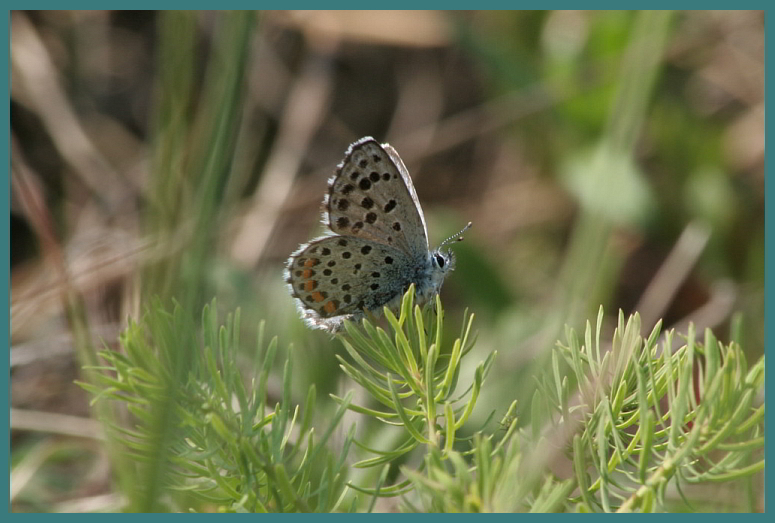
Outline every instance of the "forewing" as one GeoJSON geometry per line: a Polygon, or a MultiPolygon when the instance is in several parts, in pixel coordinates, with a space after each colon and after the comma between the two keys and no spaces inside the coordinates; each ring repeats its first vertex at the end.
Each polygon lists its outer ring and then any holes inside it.
{"type": "Polygon", "coordinates": [[[303,313],[313,313],[312,318],[328,319],[362,312],[364,308],[370,311],[381,311],[382,307],[408,288],[411,272],[411,263],[404,253],[393,247],[362,238],[337,236],[324,236],[300,247],[289,259],[285,276],[291,293],[300,303],[303,313]]]}
{"type": "Polygon", "coordinates": [[[411,260],[420,260],[427,256],[428,248],[427,232],[424,219],[411,178],[399,156],[390,145],[381,146],[374,138],[366,137],[352,144],[348,149],[344,159],[338,166],[335,174],[329,181],[329,187],[325,202],[327,214],[327,224],[334,233],[363,239],[391,246],[406,253],[411,260]]]}

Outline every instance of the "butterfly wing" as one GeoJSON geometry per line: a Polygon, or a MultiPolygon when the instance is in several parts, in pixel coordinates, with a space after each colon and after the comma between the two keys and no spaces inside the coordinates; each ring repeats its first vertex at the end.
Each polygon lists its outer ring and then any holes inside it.
{"type": "Polygon", "coordinates": [[[383,306],[400,296],[408,289],[411,275],[410,261],[403,252],[392,246],[357,237],[333,236],[324,236],[302,246],[291,255],[286,268],[285,280],[302,316],[309,326],[333,331],[338,330],[344,318],[357,319],[362,317],[364,308],[379,315],[383,306]]]}
{"type": "Polygon", "coordinates": [[[324,202],[326,213],[324,219],[331,230],[337,234],[359,238],[391,246],[406,253],[410,259],[420,262],[427,257],[428,249],[427,229],[422,211],[409,173],[395,150],[387,144],[381,145],[371,137],[364,137],[350,146],[329,183],[328,193],[324,202]]]}

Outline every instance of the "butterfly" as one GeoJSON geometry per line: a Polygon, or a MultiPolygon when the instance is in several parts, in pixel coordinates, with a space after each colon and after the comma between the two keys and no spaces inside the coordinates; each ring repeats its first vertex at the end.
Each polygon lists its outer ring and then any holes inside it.
{"type": "Polygon", "coordinates": [[[397,152],[388,144],[381,144],[371,137],[363,137],[349,146],[342,161],[328,182],[327,193],[323,201],[324,211],[322,221],[329,230],[326,234],[300,246],[288,259],[284,277],[301,316],[308,327],[335,333],[342,329],[344,320],[359,321],[367,312],[379,316],[384,306],[395,310],[411,284],[415,283],[417,304],[426,303],[439,291],[446,275],[456,267],[453,252],[442,248],[448,243],[457,239],[471,226],[470,222],[462,231],[444,241],[438,248],[430,250],[425,218],[409,173],[397,152]]]}

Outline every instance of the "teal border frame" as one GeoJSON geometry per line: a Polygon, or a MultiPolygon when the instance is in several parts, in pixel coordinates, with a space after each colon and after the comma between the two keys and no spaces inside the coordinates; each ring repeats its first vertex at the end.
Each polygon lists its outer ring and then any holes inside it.
{"type": "MultiPolygon", "coordinates": [[[[10,128],[6,127],[2,133],[3,137],[0,144],[6,167],[2,175],[6,181],[2,186],[2,205],[5,210],[0,214],[2,221],[3,250],[7,251],[2,259],[3,268],[2,293],[8,297],[2,304],[3,311],[0,323],[0,339],[6,340],[6,354],[10,355],[10,206],[11,196],[10,173],[10,128]]],[[[9,492],[10,472],[10,379],[9,356],[4,359],[5,371],[0,378],[4,385],[0,389],[5,415],[0,418],[3,453],[1,459],[7,473],[3,475],[4,492],[9,492]]],[[[525,7],[521,2],[516,4],[503,1],[467,2],[454,1],[412,2],[399,0],[386,4],[371,6],[384,9],[441,8],[465,9],[470,7],[503,9],[525,7]]],[[[770,208],[775,192],[773,184],[767,180],[771,174],[771,164],[765,155],[765,260],[773,260],[775,245],[775,216],[770,208]]],[[[0,87],[10,102],[10,10],[5,10],[3,27],[5,52],[0,55],[6,78],[0,87]]],[[[339,0],[332,2],[291,1],[281,7],[307,9],[315,8],[340,9],[364,8],[363,2],[339,0]]],[[[699,3],[691,2],[695,8],[723,8],[730,5],[735,9],[765,9],[765,23],[769,17],[764,2],[745,2],[732,4],[723,2],[699,3]]],[[[775,281],[765,273],[765,322],[767,326],[775,325],[775,310],[767,303],[775,293],[775,281]]],[[[590,8],[620,8],[624,6],[610,2],[590,2],[585,6],[573,5],[580,3],[564,1],[540,6],[544,8],[590,8]]],[[[772,74],[770,69],[774,48],[771,38],[765,38],[765,84],[766,94],[772,93],[772,74]]],[[[218,8],[261,8],[271,4],[275,7],[281,6],[276,2],[227,2],[219,3],[218,8]]],[[[676,8],[675,3],[657,1],[644,5],[626,6],[630,8],[645,7],[653,9],[676,8]]],[[[775,499],[775,490],[770,473],[765,469],[765,486],[768,499],[775,499]]],[[[56,2],[33,2],[23,8],[38,7],[59,8],[56,2]]],[[[151,8],[158,9],[160,5],[149,2],[134,2],[132,8],[151,8]]],[[[769,119],[765,115],[765,151],[770,144],[769,119]]],[[[194,6],[177,2],[177,6],[188,9],[208,6],[202,2],[196,2],[194,6]]],[[[772,340],[765,332],[765,354],[771,352],[772,340]]],[[[710,517],[705,514],[674,514],[667,517],[710,517]]],[[[3,113],[10,126],[10,105],[4,105],[3,113]]],[[[765,386],[765,401],[771,399],[773,387],[765,386]]],[[[82,7],[96,7],[95,2],[76,2],[82,7]]],[[[9,513],[9,498],[3,497],[4,512],[9,513]]],[[[772,411],[767,411],[767,425],[772,426],[773,416],[772,411]]],[[[20,514],[11,516],[15,519],[34,517],[20,514]]],[[[765,445],[765,458],[770,453],[768,440],[765,445]]],[[[403,515],[416,518],[424,515],[403,515]]],[[[340,517],[338,514],[322,517],[340,517]]],[[[378,515],[374,517],[388,517],[391,515],[378,515]]],[[[172,3],[166,1],[167,8],[172,3]]]]}

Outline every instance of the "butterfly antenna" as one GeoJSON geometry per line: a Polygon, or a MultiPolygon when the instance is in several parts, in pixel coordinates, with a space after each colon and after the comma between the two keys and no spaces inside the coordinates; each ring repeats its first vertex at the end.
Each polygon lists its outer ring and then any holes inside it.
{"type": "Polygon", "coordinates": [[[468,223],[462,230],[446,239],[440,244],[439,248],[443,247],[444,245],[453,241],[461,241],[464,239],[462,235],[465,232],[472,226],[472,222],[468,222],[468,223]]]}

